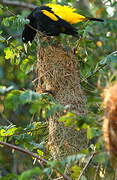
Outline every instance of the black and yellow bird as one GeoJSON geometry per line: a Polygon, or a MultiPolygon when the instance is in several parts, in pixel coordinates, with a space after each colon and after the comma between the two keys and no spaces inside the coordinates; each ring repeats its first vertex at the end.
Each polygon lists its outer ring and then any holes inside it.
{"type": "Polygon", "coordinates": [[[78,37],[78,34],[77,29],[71,24],[75,24],[84,21],[99,21],[103,22],[103,20],[98,18],[94,18],[86,17],[82,15],[75,13],[76,9],[69,6],[64,6],[57,4],[46,4],[46,5],[39,7],[35,8],[27,18],[28,19],[30,20],[30,23],[25,25],[25,27],[22,34],[22,39],[25,43],[29,41],[32,42],[36,34],[37,30],[48,36],[57,36],[61,33],[62,33],[78,37]]]}

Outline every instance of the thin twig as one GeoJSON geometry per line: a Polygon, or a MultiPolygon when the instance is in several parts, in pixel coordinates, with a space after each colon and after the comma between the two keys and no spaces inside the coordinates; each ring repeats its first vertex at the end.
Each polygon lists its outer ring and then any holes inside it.
{"type": "MultiPolygon", "coordinates": [[[[11,148],[10,149],[18,151],[26,154],[30,156],[35,158],[40,161],[47,164],[49,162],[45,159],[44,159],[37,155],[27,150],[17,146],[4,142],[0,141],[0,144],[7,147],[7,148],[11,148]]],[[[65,180],[73,180],[65,174],[61,173],[58,169],[54,168],[52,169],[56,170],[65,180]]],[[[41,164],[39,161],[40,165],[41,165],[41,164]]]]}
{"type": "Polygon", "coordinates": [[[3,0],[2,3],[8,5],[16,6],[24,8],[33,9],[37,7],[37,6],[29,3],[25,3],[20,1],[13,1],[7,0],[3,0]]]}
{"type": "Polygon", "coordinates": [[[72,180],[70,177],[65,174],[61,173],[58,169],[55,170],[66,180],[72,180]]]}
{"type": "Polygon", "coordinates": [[[94,180],[96,180],[98,175],[98,170],[99,172],[100,165],[98,165],[96,169],[96,174],[95,172],[94,180]]]}
{"type": "Polygon", "coordinates": [[[39,160],[45,163],[47,163],[47,160],[46,160],[31,152],[27,150],[17,146],[4,142],[1,142],[0,140],[0,144],[5,146],[11,149],[14,149],[15,150],[26,154],[39,160]]]}
{"type": "Polygon", "coordinates": [[[59,177],[54,179],[52,180],[59,180],[63,179],[63,177],[59,177]]]}
{"type": "Polygon", "coordinates": [[[92,77],[98,72],[106,66],[108,64],[103,64],[103,65],[99,67],[96,71],[92,72],[92,74],[88,76],[81,80],[81,82],[85,81],[86,83],[87,81],[90,77],[92,77]]]}
{"type": "MultiPolygon", "coordinates": [[[[81,82],[85,81],[86,83],[87,79],[90,79],[88,78],[92,77],[98,72],[102,69],[107,65],[109,64],[106,63],[102,64],[99,68],[98,66],[97,70],[96,70],[91,73],[92,74],[86,77],[84,78],[86,79],[82,79],[81,82]]],[[[116,51],[112,52],[112,53],[108,55],[108,57],[112,55],[116,55],[117,57],[117,51],[116,51]]]]}
{"type": "Polygon", "coordinates": [[[95,153],[95,151],[90,157],[88,161],[81,172],[77,180],[80,180],[82,176],[89,164],[93,157],[94,157],[95,153]]]}

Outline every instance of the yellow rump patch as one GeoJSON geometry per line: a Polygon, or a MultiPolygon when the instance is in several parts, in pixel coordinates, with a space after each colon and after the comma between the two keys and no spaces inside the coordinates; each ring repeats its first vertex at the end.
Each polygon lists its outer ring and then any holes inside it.
{"type": "Polygon", "coordinates": [[[87,19],[86,17],[75,12],[76,10],[76,9],[69,6],[64,5],[64,6],[57,4],[45,4],[48,6],[53,9],[51,10],[58,16],[62,19],[66,21],[71,24],[73,24],[83,21],[87,20],[87,19]]]}
{"type": "Polygon", "coordinates": [[[54,21],[58,21],[58,18],[52,13],[46,10],[41,10],[43,13],[44,14],[54,21]]]}

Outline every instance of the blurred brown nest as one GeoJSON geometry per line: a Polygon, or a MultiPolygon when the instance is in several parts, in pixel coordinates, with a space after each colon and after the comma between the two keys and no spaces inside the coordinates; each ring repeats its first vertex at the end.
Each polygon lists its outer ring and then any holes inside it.
{"type": "Polygon", "coordinates": [[[105,114],[103,126],[103,130],[104,138],[107,150],[109,151],[112,156],[117,156],[117,83],[113,85],[112,85],[108,88],[105,89],[103,95],[104,98],[104,102],[103,102],[105,110],[105,114]]]}

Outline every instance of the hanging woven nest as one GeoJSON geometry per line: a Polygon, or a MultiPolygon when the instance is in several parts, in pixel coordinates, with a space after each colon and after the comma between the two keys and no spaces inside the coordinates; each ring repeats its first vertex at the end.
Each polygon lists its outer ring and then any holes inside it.
{"type": "MultiPolygon", "coordinates": [[[[52,45],[49,44],[51,43],[52,44],[51,39],[50,39],[45,46],[44,42],[45,44],[45,38],[41,44],[38,48],[37,56],[38,58],[37,66],[38,78],[38,84],[37,91],[41,92],[45,91],[48,92],[52,92],[52,93],[54,97],[60,104],[65,105],[69,105],[70,109],[68,110],[73,111],[79,115],[83,115],[86,113],[85,102],[86,104],[86,99],[82,91],[80,84],[80,77],[79,72],[78,61],[75,56],[71,51],[67,53],[61,44],[57,41],[52,45]]],[[[72,155],[78,153],[79,151],[87,146],[86,133],[86,132],[82,130],[80,131],[75,130],[73,127],[65,127],[63,123],[62,122],[58,122],[58,118],[61,117],[62,113],[57,113],[57,114],[50,118],[49,121],[49,133],[48,146],[53,158],[56,159],[60,159],[68,155],[72,155]]]]}

